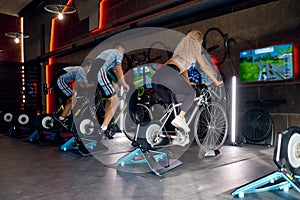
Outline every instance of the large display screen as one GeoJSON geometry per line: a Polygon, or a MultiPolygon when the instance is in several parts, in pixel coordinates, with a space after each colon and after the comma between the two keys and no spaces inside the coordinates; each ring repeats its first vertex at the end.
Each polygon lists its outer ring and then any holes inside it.
{"type": "Polygon", "coordinates": [[[151,81],[152,81],[152,77],[156,71],[157,71],[161,64],[155,63],[148,63],[150,64],[146,64],[133,68],[133,83],[135,87],[135,88],[139,88],[143,86],[144,86],[147,88],[152,88],[151,81]]]}
{"type": "Polygon", "coordinates": [[[294,48],[292,43],[288,44],[283,44],[254,49],[244,51],[240,52],[240,78],[241,82],[253,82],[274,81],[278,81],[294,79],[295,76],[294,71],[294,48]]]}

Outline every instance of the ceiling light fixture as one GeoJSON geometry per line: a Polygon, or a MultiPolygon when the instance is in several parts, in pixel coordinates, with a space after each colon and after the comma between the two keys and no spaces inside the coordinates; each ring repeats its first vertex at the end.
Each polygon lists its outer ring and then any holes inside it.
{"type": "Polygon", "coordinates": [[[51,5],[48,5],[44,7],[45,10],[51,13],[57,14],[58,18],[58,19],[62,20],[63,19],[63,15],[66,14],[71,14],[76,12],[76,11],[75,7],[67,5],[55,4],[51,5]]]}
{"type": "Polygon", "coordinates": [[[29,38],[29,35],[21,32],[8,32],[4,34],[6,35],[5,36],[9,37],[14,39],[15,43],[18,43],[16,44],[20,43],[20,39],[25,38],[23,39],[29,38]]]}
{"type": "Polygon", "coordinates": [[[17,36],[15,39],[15,43],[18,43],[16,44],[20,43],[20,40],[17,36]]]}

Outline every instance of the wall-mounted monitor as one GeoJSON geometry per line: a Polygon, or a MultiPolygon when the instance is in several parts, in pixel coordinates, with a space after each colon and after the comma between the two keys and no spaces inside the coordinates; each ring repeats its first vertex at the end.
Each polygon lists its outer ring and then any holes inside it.
{"type": "Polygon", "coordinates": [[[135,88],[139,88],[143,86],[144,86],[147,88],[152,88],[151,81],[152,81],[152,77],[157,70],[161,67],[161,64],[155,63],[148,63],[150,64],[146,64],[133,68],[133,83],[135,87],[135,88]]]}
{"type": "Polygon", "coordinates": [[[249,83],[252,82],[260,82],[281,81],[290,80],[294,79],[297,73],[297,68],[295,64],[296,57],[295,55],[297,51],[293,43],[288,43],[286,44],[282,44],[253,49],[242,51],[240,53],[240,81],[249,83]]]}

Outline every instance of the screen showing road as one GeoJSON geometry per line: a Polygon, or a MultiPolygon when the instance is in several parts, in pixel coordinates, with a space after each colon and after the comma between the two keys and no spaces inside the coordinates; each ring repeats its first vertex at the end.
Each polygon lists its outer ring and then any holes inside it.
{"type": "Polygon", "coordinates": [[[272,81],[278,81],[292,79],[294,78],[294,57],[293,44],[279,44],[281,45],[276,45],[262,48],[247,50],[240,52],[240,78],[241,82],[249,82],[272,81]]]}

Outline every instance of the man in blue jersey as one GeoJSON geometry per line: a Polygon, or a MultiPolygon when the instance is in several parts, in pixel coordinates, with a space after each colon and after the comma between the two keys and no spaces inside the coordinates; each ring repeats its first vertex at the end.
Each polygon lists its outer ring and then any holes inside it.
{"type": "Polygon", "coordinates": [[[63,67],[63,72],[56,78],[54,86],[59,93],[64,105],[64,109],[60,116],[56,119],[64,128],[68,129],[68,126],[66,124],[66,117],[70,114],[72,109],[76,102],[76,92],[75,92],[73,87],[88,88],[93,86],[93,84],[89,83],[88,84],[87,75],[90,70],[93,63],[93,59],[85,59],[81,65],[82,66],[72,66],[64,68],[63,67]]]}
{"type": "Polygon", "coordinates": [[[97,75],[98,83],[100,87],[101,93],[107,98],[105,108],[106,111],[104,116],[104,120],[101,126],[101,132],[105,134],[109,139],[114,138],[109,133],[108,126],[116,111],[116,110],[120,103],[120,101],[117,95],[119,89],[117,82],[119,82],[124,87],[126,91],[129,91],[129,86],[124,79],[122,65],[123,56],[125,49],[123,45],[119,43],[115,44],[113,49],[108,49],[100,53],[96,58],[96,60],[102,60],[102,63],[100,67],[99,71],[97,75]]]}

